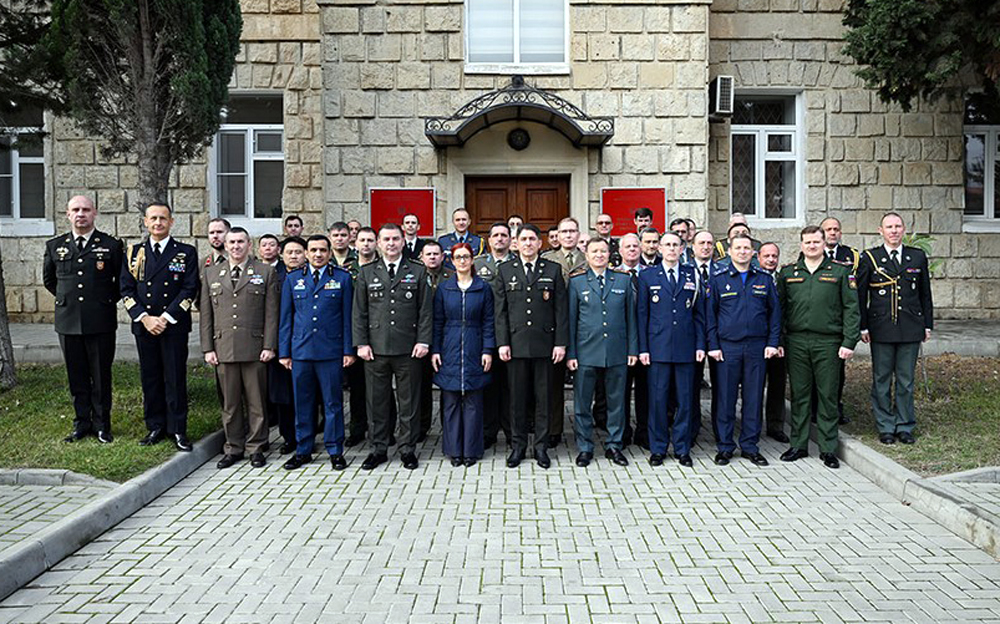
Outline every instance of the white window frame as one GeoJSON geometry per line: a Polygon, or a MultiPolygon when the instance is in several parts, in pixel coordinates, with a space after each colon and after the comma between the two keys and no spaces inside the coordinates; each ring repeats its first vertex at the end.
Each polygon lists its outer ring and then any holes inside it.
{"type": "MultiPolygon", "coordinates": [[[[563,4],[564,20],[563,49],[564,57],[562,62],[540,63],[523,63],[519,61],[520,49],[520,3],[532,0],[513,0],[513,11],[514,39],[513,43],[514,61],[510,63],[477,63],[466,60],[463,73],[470,74],[489,74],[512,75],[518,74],[531,75],[570,75],[570,0],[564,0],[563,4]]],[[[465,34],[464,38],[465,54],[467,59],[470,48],[470,39],[472,35],[469,17],[469,0],[465,0],[463,9],[465,34]]]]}
{"type": "Polygon", "coordinates": [[[209,148],[209,179],[208,184],[209,188],[210,214],[214,217],[221,217],[227,219],[231,225],[245,228],[253,236],[280,231],[282,218],[258,218],[254,216],[253,196],[254,182],[254,161],[278,161],[285,162],[285,130],[283,124],[221,124],[209,148]],[[223,134],[241,133],[245,135],[244,163],[245,177],[245,209],[243,215],[224,215],[220,212],[218,183],[220,174],[218,170],[218,144],[216,139],[223,134]],[[253,132],[282,132],[282,152],[257,152],[253,132]]]}
{"type": "Polygon", "coordinates": [[[736,94],[735,98],[759,96],[785,97],[794,96],[795,116],[795,123],[786,125],[731,124],[729,140],[729,193],[730,213],[733,213],[733,135],[752,135],[756,136],[755,147],[755,214],[746,216],[748,224],[752,230],[761,229],[783,228],[804,225],[806,212],[805,199],[805,132],[803,97],[801,92],[775,91],[740,91],[736,94]],[[770,161],[795,162],[795,217],[769,218],[763,215],[764,210],[765,170],[764,163],[770,161]],[[776,134],[792,136],[791,152],[768,152],[767,136],[776,134]]]}
{"type": "MultiPolygon", "coordinates": [[[[10,150],[12,179],[12,214],[8,216],[0,216],[0,236],[7,237],[38,236],[54,236],[55,228],[53,220],[47,216],[48,194],[48,173],[45,160],[45,155],[47,151],[48,138],[42,137],[42,156],[22,156],[15,146],[10,150]],[[43,198],[43,217],[24,218],[20,217],[20,164],[42,164],[45,196],[43,198]]],[[[44,133],[44,127],[28,127],[6,128],[0,129],[0,135],[14,139],[21,134],[33,134],[44,133]]]]}
{"type": "Polygon", "coordinates": [[[963,221],[962,228],[963,232],[1000,232],[1000,206],[995,205],[994,189],[996,188],[997,180],[995,169],[996,164],[1000,161],[1000,125],[965,125],[963,129],[963,203],[964,201],[964,168],[966,157],[964,150],[964,136],[970,134],[981,134],[985,136],[983,189],[984,193],[984,215],[966,215],[963,208],[963,221]]]}

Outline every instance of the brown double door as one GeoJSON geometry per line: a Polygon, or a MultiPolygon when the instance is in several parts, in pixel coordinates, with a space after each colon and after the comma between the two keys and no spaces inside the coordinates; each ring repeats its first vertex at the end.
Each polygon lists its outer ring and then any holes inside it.
{"type": "Polygon", "coordinates": [[[465,205],[472,219],[471,230],[485,237],[493,223],[506,220],[512,214],[523,215],[525,222],[537,225],[544,236],[548,228],[558,224],[559,220],[569,215],[569,176],[544,177],[524,176],[512,177],[490,176],[466,176],[465,181],[465,205]]]}

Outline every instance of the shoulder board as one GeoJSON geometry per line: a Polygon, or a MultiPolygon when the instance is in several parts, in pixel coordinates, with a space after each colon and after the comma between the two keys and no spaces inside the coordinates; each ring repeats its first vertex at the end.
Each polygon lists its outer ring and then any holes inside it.
{"type": "Polygon", "coordinates": [[[629,272],[621,269],[615,268],[611,268],[607,270],[616,273],[624,275],[630,275],[629,272]]]}
{"type": "Polygon", "coordinates": [[[577,277],[582,275],[586,275],[587,270],[583,269],[578,269],[572,272],[571,272],[569,276],[570,278],[577,277]]]}

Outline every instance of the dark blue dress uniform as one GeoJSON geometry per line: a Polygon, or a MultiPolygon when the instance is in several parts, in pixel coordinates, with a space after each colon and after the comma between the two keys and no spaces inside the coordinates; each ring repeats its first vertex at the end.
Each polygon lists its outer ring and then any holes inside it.
{"type": "Polygon", "coordinates": [[[186,435],[188,400],[186,380],[186,365],[188,354],[188,335],[191,329],[191,308],[199,294],[199,266],[196,248],[169,237],[157,260],[150,240],[128,247],[121,273],[121,293],[125,307],[132,320],[131,328],[136,341],[140,365],[146,428],[151,432],[164,431],[171,435],[186,435]],[[169,322],[164,332],[156,336],[147,331],[139,319],[147,314],[153,316],[169,315],[175,322],[169,322]]]}
{"type": "Polygon", "coordinates": [[[475,257],[483,253],[485,249],[483,240],[480,236],[468,231],[462,236],[453,231],[439,237],[438,241],[441,246],[445,258],[444,265],[449,269],[454,270],[454,266],[451,260],[451,248],[460,242],[466,242],[471,246],[473,255],[475,257]]]}
{"type": "Polygon", "coordinates": [[[781,312],[775,282],[769,273],[750,267],[744,278],[731,263],[728,271],[710,278],[707,296],[707,338],[709,351],[721,350],[724,358],[718,365],[719,387],[719,411],[717,417],[717,450],[722,453],[731,453],[736,449],[733,441],[737,395],[742,398],[742,419],[740,441],[740,450],[747,455],[759,453],[758,445],[761,428],[763,391],[766,368],[765,347],[779,348],[781,332],[781,312]]]}
{"type": "Polygon", "coordinates": [[[675,455],[681,457],[689,455],[691,443],[690,434],[694,366],[696,359],[696,351],[705,351],[705,297],[700,296],[693,266],[677,265],[678,277],[672,288],[662,263],[638,273],[638,329],[639,353],[649,353],[651,363],[648,378],[650,411],[649,416],[649,432],[650,452],[655,455],[665,455],[672,439],[675,455]],[[668,402],[675,397],[677,410],[671,431],[668,425],[668,402]]]}
{"type": "Polygon", "coordinates": [[[101,432],[111,435],[112,375],[111,367],[115,352],[117,324],[116,304],[120,297],[120,277],[124,246],[120,241],[102,232],[93,229],[81,250],[72,232],[49,240],[46,244],[43,265],[43,282],[47,290],[55,296],[55,326],[65,359],[70,390],[74,400],[74,434],[101,432]]]}
{"type": "MultiPolygon", "coordinates": [[[[711,386],[710,410],[710,421],[713,433],[713,440],[718,441],[717,425],[718,401],[718,363],[707,356],[704,360],[695,364],[692,414],[691,437],[693,443],[697,440],[701,430],[702,411],[701,404],[701,385],[704,378],[704,369],[708,367],[711,386]]],[[[726,273],[731,263],[718,261],[711,259],[702,266],[702,261],[695,257],[694,266],[701,296],[707,296],[709,279],[716,275],[726,273]]]]}
{"type": "Polygon", "coordinates": [[[330,455],[342,455],[344,446],[343,377],[343,356],[353,356],[351,317],[352,295],[352,279],[347,271],[329,264],[317,269],[308,264],[287,274],[282,290],[279,332],[279,358],[292,358],[292,377],[296,418],[297,456],[311,456],[315,434],[314,407],[317,387],[321,395],[325,416],[324,445],[330,455]],[[313,275],[317,270],[319,274],[318,282],[313,275]]]}
{"type": "Polygon", "coordinates": [[[567,360],[577,359],[578,368],[574,377],[575,435],[579,452],[594,453],[593,431],[595,422],[592,407],[599,371],[603,371],[608,410],[606,448],[621,450],[625,426],[625,387],[628,357],[638,355],[634,294],[630,274],[605,269],[602,280],[589,268],[584,272],[573,275],[569,282],[569,339],[567,347],[567,360]]]}

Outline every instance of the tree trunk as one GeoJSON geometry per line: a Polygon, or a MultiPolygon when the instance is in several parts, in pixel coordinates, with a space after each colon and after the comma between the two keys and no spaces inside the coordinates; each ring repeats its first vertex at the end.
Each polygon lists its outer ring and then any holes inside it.
{"type": "Polygon", "coordinates": [[[6,390],[16,385],[17,381],[14,363],[12,339],[11,338],[6,304],[4,280],[2,266],[2,251],[0,251],[0,390],[6,390]]]}

